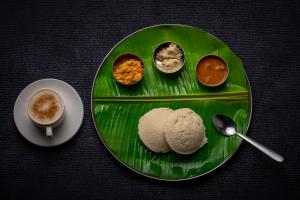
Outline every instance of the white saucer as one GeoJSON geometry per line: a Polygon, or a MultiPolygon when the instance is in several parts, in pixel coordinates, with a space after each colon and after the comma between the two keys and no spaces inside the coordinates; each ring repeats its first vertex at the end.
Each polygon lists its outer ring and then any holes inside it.
{"type": "Polygon", "coordinates": [[[82,123],[84,114],[84,110],[82,101],[80,97],[74,88],[68,84],[60,80],[54,79],[42,79],[32,83],[23,89],[23,90],[19,95],[15,103],[14,110],[14,120],[17,128],[21,134],[26,139],[30,142],[39,146],[47,147],[60,145],[66,142],[72,138],[76,134],[80,127],[82,123]],[[58,92],[62,98],[64,102],[65,106],[65,118],[63,122],[57,127],[53,129],[53,137],[47,137],[45,133],[45,129],[40,128],[33,124],[27,113],[27,102],[29,98],[33,92],[43,88],[47,88],[52,89],[58,92]]]}

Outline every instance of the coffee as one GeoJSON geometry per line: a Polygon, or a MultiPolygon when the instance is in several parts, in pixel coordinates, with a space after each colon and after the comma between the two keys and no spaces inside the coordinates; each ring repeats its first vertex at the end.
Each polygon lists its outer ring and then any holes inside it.
{"type": "Polygon", "coordinates": [[[63,112],[64,106],[62,100],[58,94],[54,91],[49,89],[43,89],[34,93],[31,97],[29,101],[28,108],[28,112],[33,121],[37,122],[36,123],[44,125],[45,124],[49,124],[53,123],[58,120],[61,116],[63,112]]]}

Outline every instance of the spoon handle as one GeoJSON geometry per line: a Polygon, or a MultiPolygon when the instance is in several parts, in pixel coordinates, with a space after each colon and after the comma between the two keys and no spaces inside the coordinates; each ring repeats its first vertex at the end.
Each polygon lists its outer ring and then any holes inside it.
{"type": "Polygon", "coordinates": [[[284,158],[282,156],[270,149],[248,137],[239,133],[235,133],[239,136],[257,148],[266,154],[270,157],[278,162],[283,162],[284,158]]]}

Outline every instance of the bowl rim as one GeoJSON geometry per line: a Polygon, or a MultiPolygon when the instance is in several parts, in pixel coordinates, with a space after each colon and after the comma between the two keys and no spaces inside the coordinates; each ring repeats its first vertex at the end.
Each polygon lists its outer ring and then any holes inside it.
{"type": "Polygon", "coordinates": [[[152,54],[152,60],[155,67],[158,71],[164,74],[174,74],[180,71],[183,67],[185,63],[185,54],[184,50],[181,45],[180,45],[176,42],[169,40],[162,42],[155,46],[154,50],[152,54]],[[177,45],[181,50],[183,54],[182,59],[183,62],[182,63],[179,69],[173,72],[167,72],[162,70],[157,66],[155,57],[157,50],[161,48],[164,45],[170,44],[173,43],[177,45]]]}
{"type": "Polygon", "coordinates": [[[127,86],[133,85],[141,81],[144,77],[145,69],[144,71],[145,66],[143,61],[139,56],[134,53],[130,52],[125,52],[120,54],[114,59],[114,60],[112,64],[112,75],[114,79],[117,83],[122,85],[127,86]],[[136,58],[140,61],[141,61],[143,69],[143,70],[141,78],[134,82],[129,84],[121,83],[123,82],[118,81],[114,75],[113,68],[114,70],[115,64],[119,59],[120,59],[124,57],[127,57],[125,56],[130,56],[136,58]]]}
{"type": "Polygon", "coordinates": [[[229,69],[228,64],[221,56],[214,54],[207,54],[207,55],[200,57],[200,60],[199,58],[196,64],[195,70],[195,74],[198,82],[202,85],[208,87],[217,87],[223,84],[228,79],[229,73],[229,69]],[[197,72],[198,68],[198,64],[205,58],[207,58],[208,57],[215,57],[222,60],[225,64],[227,71],[224,79],[220,82],[216,84],[207,84],[202,81],[199,77],[197,72]]]}

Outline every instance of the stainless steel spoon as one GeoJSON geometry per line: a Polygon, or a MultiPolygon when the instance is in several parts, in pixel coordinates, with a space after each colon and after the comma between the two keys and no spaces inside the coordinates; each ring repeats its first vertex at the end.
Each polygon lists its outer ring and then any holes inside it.
{"type": "Polygon", "coordinates": [[[258,143],[252,139],[236,131],[236,125],[234,121],[230,118],[226,116],[222,115],[217,115],[213,116],[213,123],[216,129],[223,134],[227,136],[230,136],[237,135],[245,140],[263,152],[273,159],[279,162],[283,162],[284,158],[280,155],[272,150],[258,143]]]}

